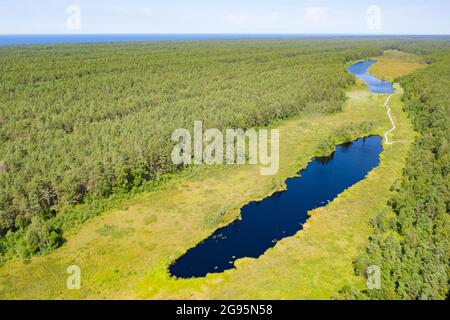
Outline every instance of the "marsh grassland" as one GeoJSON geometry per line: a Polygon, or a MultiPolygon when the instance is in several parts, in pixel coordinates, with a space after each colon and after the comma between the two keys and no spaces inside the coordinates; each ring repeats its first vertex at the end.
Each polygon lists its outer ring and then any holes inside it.
{"type": "Polygon", "coordinates": [[[378,63],[372,66],[369,70],[372,74],[381,79],[393,82],[397,79],[403,76],[409,75],[415,71],[427,67],[423,57],[417,55],[411,54],[396,50],[388,50],[381,56],[376,58],[378,63]]]}
{"type": "MultiPolygon", "coordinates": [[[[156,190],[140,194],[124,201],[121,207],[110,210],[65,233],[66,243],[48,255],[36,256],[26,263],[16,258],[6,262],[0,269],[0,298],[53,299],[135,298],[156,299],[329,299],[346,284],[364,289],[365,279],[354,275],[353,260],[367,243],[371,231],[370,220],[382,212],[390,210],[387,203],[392,194],[391,187],[401,176],[411,143],[384,145],[380,166],[371,172],[365,180],[347,190],[326,207],[313,211],[303,230],[292,237],[284,239],[258,259],[243,259],[238,261],[236,269],[198,279],[177,280],[169,277],[168,270],[170,263],[208,236],[215,230],[239,217],[239,209],[249,201],[261,199],[284,187],[283,181],[293,176],[316,155],[329,154],[336,144],[369,135],[382,135],[391,127],[383,104],[387,96],[370,94],[362,83],[357,83],[347,90],[347,99],[341,111],[332,113],[305,112],[285,120],[272,120],[268,126],[281,130],[280,170],[275,177],[261,176],[257,166],[217,166],[211,167],[195,166],[174,174],[156,190]],[[82,281],[80,290],[66,290],[66,268],[70,265],[80,265],[82,281]]],[[[379,62],[371,70],[378,76],[389,80],[423,67],[419,59],[411,55],[391,51],[384,56],[374,58],[379,62]]],[[[401,103],[402,88],[398,84],[390,105],[398,129],[391,135],[394,140],[412,140],[416,135],[401,103]]]]}

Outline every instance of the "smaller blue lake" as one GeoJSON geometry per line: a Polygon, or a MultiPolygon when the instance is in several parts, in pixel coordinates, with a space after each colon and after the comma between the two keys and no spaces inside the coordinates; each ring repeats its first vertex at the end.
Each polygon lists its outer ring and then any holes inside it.
{"type": "Polygon", "coordinates": [[[395,93],[391,82],[383,81],[369,73],[368,69],[377,62],[372,60],[370,61],[364,61],[354,64],[348,68],[348,72],[354,75],[367,84],[370,92],[380,94],[390,94],[395,93]]]}
{"type": "Polygon", "coordinates": [[[219,229],[212,235],[190,250],[171,265],[169,269],[171,275],[181,278],[203,277],[210,273],[218,273],[234,268],[234,263],[237,259],[247,257],[257,258],[270,248],[274,247],[279,240],[294,235],[301,229],[308,218],[308,211],[325,206],[342,192],[365,178],[370,171],[379,165],[380,161],[379,156],[383,149],[381,137],[377,136],[358,139],[353,142],[337,146],[336,152],[330,156],[316,158],[296,177],[286,180],[287,190],[276,193],[269,197],[257,202],[251,202],[241,209],[241,220],[236,220],[227,226],[219,229]]]}

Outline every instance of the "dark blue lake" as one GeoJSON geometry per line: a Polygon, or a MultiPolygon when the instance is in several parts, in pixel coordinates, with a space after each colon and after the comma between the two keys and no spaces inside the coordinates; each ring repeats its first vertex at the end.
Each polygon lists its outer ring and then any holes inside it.
{"type": "Polygon", "coordinates": [[[373,75],[369,73],[368,69],[377,61],[365,61],[354,64],[348,68],[348,72],[349,72],[357,77],[367,84],[370,92],[374,93],[383,94],[390,94],[394,92],[394,90],[391,82],[381,80],[373,75]]]}
{"type": "Polygon", "coordinates": [[[353,142],[338,146],[335,153],[328,157],[315,158],[298,176],[287,180],[287,190],[275,194],[259,202],[252,202],[243,207],[241,211],[241,220],[236,220],[227,226],[219,229],[211,236],[186,253],[169,267],[171,275],[181,278],[202,277],[210,273],[219,273],[234,267],[234,261],[240,258],[247,257],[257,258],[270,248],[275,246],[277,241],[295,234],[301,229],[308,218],[308,211],[326,205],[344,191],[365,178],[370,171],[379,165],[379,156],[382,151],[382,139],[376,136],[362,138],[353,142]]]}

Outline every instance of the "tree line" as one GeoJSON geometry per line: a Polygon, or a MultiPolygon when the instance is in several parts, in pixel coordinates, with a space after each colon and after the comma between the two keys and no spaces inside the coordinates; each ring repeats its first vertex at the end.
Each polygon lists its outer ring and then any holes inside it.
{"type": "Polygon", "coordinates": [[[447,299],[449,290],[450,222],[449,216],[450,202],[450,67],[450,49],[448,44],[439,47],[403,48],[418,53],[425,54],[432,65],[400,80],[402,86],[405,90],[403,101],[416,129],[420,133],[409,154],[402,179],[393,186],[395,194],[389,202],[391,212],[383,212],[372,221],[373,233],[365,250],[354,260],[355,274],[368,277],[367,271],[369,266],[374,265],[381,267],[381,288],[377,290],[359,290],[348,285],[340,291],[339,297],[347,299],[447,299]]]}

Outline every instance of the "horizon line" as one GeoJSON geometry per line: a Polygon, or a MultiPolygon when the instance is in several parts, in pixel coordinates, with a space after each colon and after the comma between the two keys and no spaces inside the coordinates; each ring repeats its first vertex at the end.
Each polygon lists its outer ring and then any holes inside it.
{"type": "Polygon", "coordinates": [[[412,34],[404,33],[382,33],[378,34],[370,33],[201,33],[197,32],[189,33],[184,32],[178,33],[109,33],[105,33],[101,32],[99,33],[0,33],[0,36],[73,36],[104,35],[174,35],[229,35],[236,35],[236,36],[240,35],[244,36],[249,35],[260,35],[271,36],[269,35],[280,36],[450,36],[450,33],[436,33],[418,34],[410,33],[412,34]]]}

